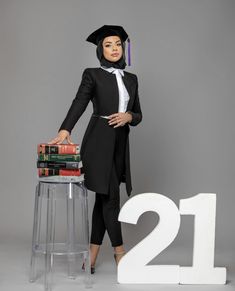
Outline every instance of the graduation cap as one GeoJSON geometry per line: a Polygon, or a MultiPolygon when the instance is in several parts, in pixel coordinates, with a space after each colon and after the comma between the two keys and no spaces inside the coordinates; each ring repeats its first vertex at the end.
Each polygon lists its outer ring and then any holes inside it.
{"type": "Polygon", "coordinates": [[[122,26],[114,25],[103,25],[103,26],[93,32],[87,37],[86,41],[93,43],[93,44],[98,45],[98,42],[102,39],[108,36],[117,35],[120,37],[123,42],[125,42],[127,39],[128,45],[128,64],[130,67],[130,39],[128,36],[128,35],[122,26]]]}

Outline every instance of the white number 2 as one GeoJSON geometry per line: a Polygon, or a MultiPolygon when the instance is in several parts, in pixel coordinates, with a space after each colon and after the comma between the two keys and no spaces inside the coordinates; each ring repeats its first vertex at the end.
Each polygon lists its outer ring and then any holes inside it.
{"type": "Polygon", "coordinates": [[[119,283],[148,284],[158,283],[163,284],[226,284],[226,268],[222,267],[218,268],[214,267],[215,226],[216,202],[216,194],[212,193],[200,193],[193,197],[180,200],[180,205],[179,210],[173,201],[162,194],[152,193],[143,193],[135,196],[127,201],[120,210],[119,217],[119,221],[136,224],[139,218],[144,212],[151,211],[158,213],[159,217],[159,222],[152,232],[131,249],[119,262],[117,272],[117,279],[119,283]],[[194,215],[194,234],[193,265],[190,267],[182,267],[178,265],[145,265],[149,262],[166,248],[175,238],[179,230],[180,224],[180,215],[194,215]]]}

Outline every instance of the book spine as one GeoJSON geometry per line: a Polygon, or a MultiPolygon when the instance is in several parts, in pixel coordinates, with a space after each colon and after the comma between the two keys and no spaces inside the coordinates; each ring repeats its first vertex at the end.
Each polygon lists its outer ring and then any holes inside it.
{"type": "Polygon", "coordinates": [[[53,145],[43,144],[39,144],[37,148],[37,153],[40,154],[79,154],[80,152],[80,148],[78,144],[63,144],[53,145]]]}
{"type": "Polygon", "coordinates": [[[80,154],[71,155],[63,154],[65,155],[57,154],[39,154],[38,156],[38,160],[41,161],[69,161],[80,162],[81,160],[80,154]]]}
{"type": "Polygon", "coordinates": [[[77,169],[81,168],[81,163],[79,162],[64,162],[46,161],[37,161],[37,168],[45,168],[62,169],[77,169]]]}
{"type": "Polygon", "coordinates": [[[40,168],[39,167],[38,172],[39,177],[50,176],[57,176],[55,175],[64,176],[79,176],[84,172],[80,170],[82,169],[73,170],[63,169],[54,169],[44,168],[40,168]]]}

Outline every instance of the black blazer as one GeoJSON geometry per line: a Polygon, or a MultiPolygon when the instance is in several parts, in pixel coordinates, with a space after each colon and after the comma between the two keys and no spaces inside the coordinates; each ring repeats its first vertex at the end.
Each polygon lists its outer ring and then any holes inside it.
{"type": "MultiPolygon", "coordinates": [[[[111,170],[115,139],[115,128],[108,124],[108,119],[98,118],[91,116],[81,144],[81,158],[83,163],[85,184],[89,190],[100,193],[108,194],[109,180],[111,170]]],[[[97,68],[87,68],[83,71],[81,84],[65,118],[59,130],[65,129],[71,132],[76,123],[85,110],[90,100],[93,104],[93,113],[97,115],[110,115],[118,112],[119,98],[118,86],[115,75],[99,67],[97,68]]],[[[132,116],[132,121],[124,126],[129,136],[129,125],[135,126],[141,122],[142,118],[142,113],[140,105],[138,90],[138,80],[136,75],[132,73],[124,71],[122,78],[130,97],[126,111],[130,112],[132,116]]],[[[126,182],[127,195],[130,196],[132,189],[130,167],[129,140],[127,135],[125,162],[125,172],[122,177],[122,182],[126,182]]]]}

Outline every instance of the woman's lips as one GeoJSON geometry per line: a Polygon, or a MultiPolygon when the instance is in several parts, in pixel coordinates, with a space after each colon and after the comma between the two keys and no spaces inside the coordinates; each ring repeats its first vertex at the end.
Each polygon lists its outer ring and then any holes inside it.
{"type": "Polygon", "coordinates": [[[111,56],[118,56],[120,54],[116,53],[115,54],[111,54],[111,56]]]}

